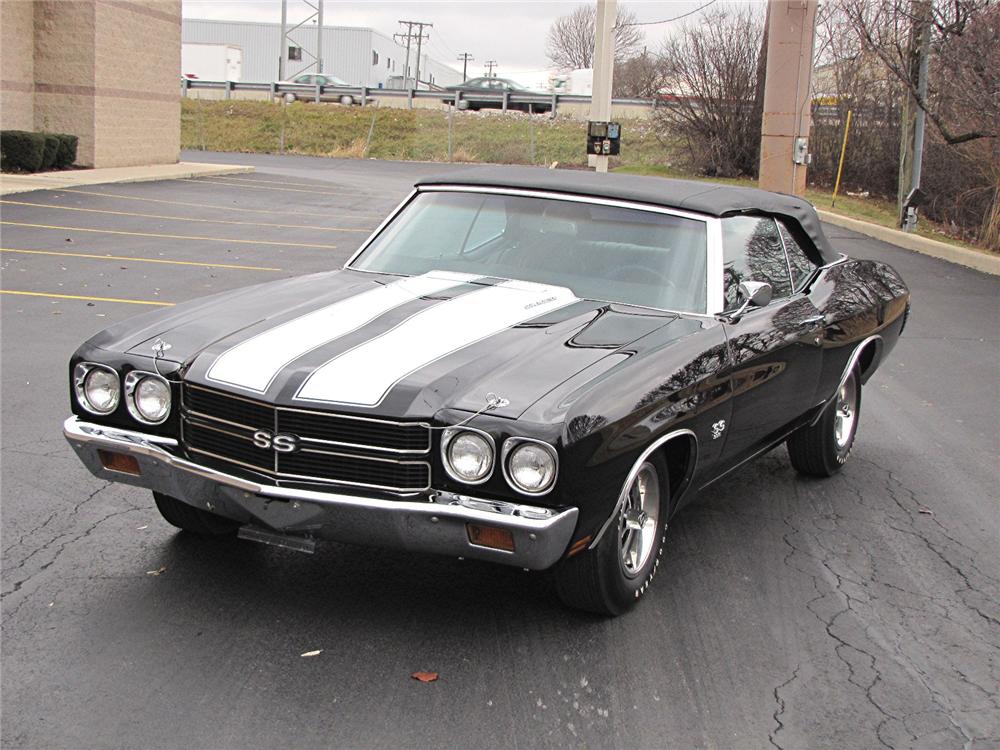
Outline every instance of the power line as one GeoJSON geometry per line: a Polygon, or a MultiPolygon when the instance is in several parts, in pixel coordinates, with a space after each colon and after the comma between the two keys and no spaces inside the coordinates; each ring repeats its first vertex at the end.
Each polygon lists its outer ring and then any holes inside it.
{"type": "Polygon", "coordinates": [[[626,24],[622,24],[622,26],[640,26],[657,25],[671,22],[682,19],[695,14],[709,7],[717,2],[717,0],[710,0],[707,3],[691,11],[674,17],[661,20],[644,22],[635,22],[626,24]]]}
{"type": "Polygon", "coordinates": [[[495,60],[489,60],[484,62],[484,67],[487,68],[487,77],[493,77],[493,72],[496,67],[498,67],[498,62],[495,60]]]}

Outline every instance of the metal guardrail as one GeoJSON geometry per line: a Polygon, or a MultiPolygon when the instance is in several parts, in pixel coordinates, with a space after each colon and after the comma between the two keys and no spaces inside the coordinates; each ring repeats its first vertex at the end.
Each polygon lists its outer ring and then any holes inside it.
{"type": "MultiPolygon", "coordinates": [[[[386,97],[407,99],[411,108],[414,99],[435,100],[461,108],[461,101],[470,101],[475,104],[486,103],[499,103],[502,111],[525,105],[535,105],[550,113],[554,117],[560,103],[565,104],[590,104],[592,97],[584,95],[545,93],[512,94],[506,91],[501,93],[488,92],[476,93],[472,99],[464,92],[334,86],[316,84],[235,82],[231,81],[210,81],[183,78],[181,87],[183,96],[192,90],[224,90],[224,99],[230,99],[233,92],[246,91],[267,92],[273,98],[291,94],[303,99],[310,98],[315,102],[335,100],[348,96],[366,106],[370,100],[386,97]]],[[[630,98],[614,98],[611,105],[627,105],[652,107],[669,106],[668,102],[652,99],[630,98]]]]}

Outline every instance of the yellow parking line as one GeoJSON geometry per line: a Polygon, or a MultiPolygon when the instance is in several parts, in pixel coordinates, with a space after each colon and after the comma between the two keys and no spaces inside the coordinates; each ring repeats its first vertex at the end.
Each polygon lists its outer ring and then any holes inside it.
{"type": "Polygon", "coordinates": [[[106,255],[52,251],[5,248],[0,248],[0,252],[27,254],[35,254],[93,259],[165,264],[244,270],[275,272],[279,272],[283,269],[271,267],[260,267],[247,265],[185,261],[131,257],[127,256],[106,255]]]}
{"type": "Polygon", "coordinates": [[[268,245],[287,246],[308,248],[335,249],[336,245],[313,244],[241,239],[229,239],[216,237],[194,236],[151,233],[135,232],[119,230],[85,228],[6,221],[0,221],[0,225],[17,226],[55,230],[87,232],[134,236],[189,240],[209,241],[257,245],[268,245]]]}
{"type": "MultiPolygon", "coordinates": [[[[295,211],[240,208],[232,206],[225,206],[200,203],[177,201],[137,196],[107,193],[75,189],[64,189],[59,192],[74,194],[97,196],[110,199],[133,200],[205,209],[214,209],[229,212],[234,212],[260,214],[269,214],[315,216],[323,212],[317,211],[299,212],[295,211]]],[[[367,213],[341,218],[381,217],[381,214],[367,213]]]]}
{"type": "Polygon", "coordinates": [[[24,291],[6,290],[0,290],[0,294],[19,295],[49,298],[109,302],[157,306],[173,306],[177,303],[157,301],[140,300],[117,298],[97,297],[24,291]]]}
{"type": "Polygon", "coordinates": [[[304,183],[252,178],[239,177],[227,175],[208,175],[199,179],[225,179],[240,182],[294,186],[307,188],[316,187],[316,183],[304,183]]]}
{"type": "Polygon", "coordinates": [[[207,186],[216,186],[220,184],[244,188],[288,192],[311,193],[329,196],[350,194],[346,191],[330,191],[312,190],[299,188],[258,186],[243,184],[221,182],[222,178],[216,178],[211,181],[205,178],[177,178],[177,181],[181,181],[195,183],[207,186]]]}
{"type": "Polygon", "coordinates": [[[128,216],[147,218],[195,222],[256,226],[342,232],[369,232],[372,230],[365,228],[347,228],[289,224],[210,219],[178,216],[157,215],[101,209],[67,206],[62,205],[11,200],[0,200],[0,204],[42,207],[47,208],[128,216]]]}

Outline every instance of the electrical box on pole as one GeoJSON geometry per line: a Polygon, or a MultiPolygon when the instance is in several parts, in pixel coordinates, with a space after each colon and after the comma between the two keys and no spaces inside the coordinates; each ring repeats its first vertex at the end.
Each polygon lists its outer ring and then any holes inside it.
{"type": "Polygon", "coordinates": [[[587,154],[601,156],[618,155],[620,151],[620,142],[621,128],[620,123],[603,121],[590,121],[588,125],[587,154]]]}

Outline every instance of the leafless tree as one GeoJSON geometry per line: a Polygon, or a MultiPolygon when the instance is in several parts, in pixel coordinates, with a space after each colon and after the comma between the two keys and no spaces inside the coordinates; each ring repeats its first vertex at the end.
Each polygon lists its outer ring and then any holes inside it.
{"type": "Polygon", "coordinates": [[[982,54],[996,54],[997,38],[978,40],[985,43],[982,49],[971,48],[961,42],[970,30],[983,30],[990,28],[989,17],[996,18],[996,0],[925,0],[929,13],[932,53],[938,66],[950,66],[950,78],[959,77],[961,86],[959,90],[932,87],[925,98],[918,89],[910,40],[910,30],[923,19],[918,16],[920,4],[907,0],[843,0],[843,11],[866,51],[875,54],[924,111],[946,143],[954,145],[983,138],[998,137],[998,98],[1000,94],[1000,71],[982,63],[982,54]],[[952,99],[961,98],[967,126],[961,126],[943,112],[938,100],[943,96],[952,99]]]}
{"type": "Polygon", "coordinates": [[[634,57],[615,64],[613,80],[613,97],[652,98],[656,96],[666,83],[665,68],[659,56],[650,53],[644,49],[642,53],[634,57]]]}
{"type": "Polygon", "coordinates": [[[690,167],[702,174],[725,177],[757,174],[761,127],[758,84],[762,68],[760,61],[764,28],[763,14],[751,6],[739,8],[712,9],[696,23],[685,24],[678,33],[665,39],[661,51],[667,90],[671,92],[669,100],[655,111],[655,120],[659,137],[670,146],[679,142],[687,153],[690,167]]]}
{"type": "MultiPolygon", "coordinates": [[[[549,29],[546,49],[548,58],[556,67],[570,69],[593,67],[596,26],[596,4],[581,5],[568,14],[558,18],[549,29]]],[[[641,29],[635,25],[636,19],[633,13],[619,6],[615,29],[615,61],[619,62],[634,57],[644,38],[641,29]]]]}

